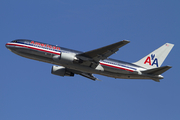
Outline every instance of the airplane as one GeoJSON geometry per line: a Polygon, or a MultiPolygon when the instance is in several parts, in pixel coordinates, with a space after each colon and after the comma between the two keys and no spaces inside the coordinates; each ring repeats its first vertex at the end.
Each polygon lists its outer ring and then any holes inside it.
{"type": "Polygon", "coordinates": [[[74,76],[75,74],[83,76],[92,80],[100,80],[92,74],[97,74],[105,76],[114,78],[127,79],[148,79],[153,80],[157,82],[164,78],[161,74],[170,69],[172,66],[166,66],[160,67],[173,47],[175,45],[170,43],[166,43],[138,61],[133,63],[130,63],[122,61],[109,58],[109,56],[117,52],[120,48],[131,41],[125,40],[119,42],[86,52],[82,52],[58,46],[45,43],[39,42],[32,40],[21,39],[17,39],[7,43],[5,46],[14,53],[23,57],[32,59],[44,62],[53,64],[51,71],[52,74],[64,77],[65,76],[74,76]]]}

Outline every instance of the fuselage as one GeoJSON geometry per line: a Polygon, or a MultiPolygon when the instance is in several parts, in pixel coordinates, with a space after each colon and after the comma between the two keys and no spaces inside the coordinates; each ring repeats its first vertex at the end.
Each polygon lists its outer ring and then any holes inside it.
{"type": "Polygon", "coordinates": [[[160,79],[164,78],[161,76],[144,74],[140,72],[147,69],[143,68],[134,64],[117,60],[113,59],[110,58],[99,61],[99,65],[101,69],[97,68],[92,68],[88,66],[82,65],[84,64],[79,64],[72,62],[63,62],[54,58],[61,55],[63,53],[68,53],[73,55],[77,55],[83,53],[83,52],[78,51],[69,49],[55,45],[48,44],[35,41],[31,40],[18,39],[7,43],[6,46],[8,49],[14,53],[24,57],[36,60],[53,64],[66,67],[67,68],[74,70],[81,71],[88,73],[98,74],[106,76],[115,78],[132,79],[152,79],[156,78],[160,79]]]}

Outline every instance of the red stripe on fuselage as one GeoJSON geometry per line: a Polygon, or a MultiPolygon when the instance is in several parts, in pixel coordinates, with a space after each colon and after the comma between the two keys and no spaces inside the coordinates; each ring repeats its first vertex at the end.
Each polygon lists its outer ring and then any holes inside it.
{"type": "Polygon", "coordinates": [[[132,70],[120,67],[107,64],[103,63],[99,63],[102,65],[115,68],[124,70],[132,72],[134,71],[132,70]]]}
{"type": "Polygon", "coordinates": [[[38,48],[37,48],[30,46],[23,45],[19,44],[8,43],[5,45],[9,45],[16,46],[23,47],[32,49],[44,52],[52,53],[55,54],[60,55],[60,51],[59,53],[57,52],[45,50],[38,48]]]}

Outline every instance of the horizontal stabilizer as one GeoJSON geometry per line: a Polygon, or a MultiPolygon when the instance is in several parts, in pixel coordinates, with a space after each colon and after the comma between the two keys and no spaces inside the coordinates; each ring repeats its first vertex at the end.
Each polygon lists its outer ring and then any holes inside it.
{"type": "Polygon", "coordinates": [[[159,75],[163,73],[171,68],[171,66],[164,66],[162,67],[161,67],[150,69],[143,71],[142,72],[142,73],[149,74],[159,75]]]}

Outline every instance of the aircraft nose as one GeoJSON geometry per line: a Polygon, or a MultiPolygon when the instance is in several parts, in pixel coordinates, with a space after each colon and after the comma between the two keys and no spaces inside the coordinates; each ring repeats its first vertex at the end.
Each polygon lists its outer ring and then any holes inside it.
{"type": "Polygon", "coordinates": [[[8,48],[8,43],[7,44],[6,42],[5,47],[8,48]]]}
{"type": "Polygon", "coordinates": [[[5,46],[8,47],[9,45],[9,43],[6,43],[5,46]]]}
{"type": "Polygon", "coordinates": [[[6,43],[5,46],[7,49],[11,50],[10,47],[9,43],[6,43]]]}

